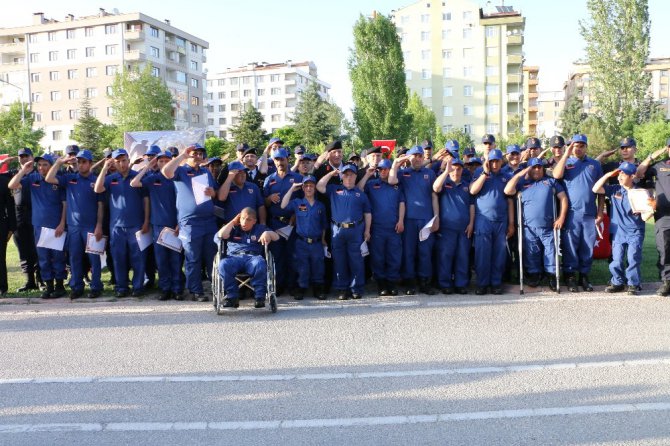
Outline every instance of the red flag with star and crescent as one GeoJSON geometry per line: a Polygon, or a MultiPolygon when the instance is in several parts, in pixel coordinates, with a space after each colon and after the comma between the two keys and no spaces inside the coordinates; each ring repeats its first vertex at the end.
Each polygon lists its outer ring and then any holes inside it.
{"type": "Polygon", "coordinates": [[[372,140],[372,146],[375,147],[381,147],[382,149],[382,153],[388,156],[394,151],[396,143],[396,140],[372,140]]]}

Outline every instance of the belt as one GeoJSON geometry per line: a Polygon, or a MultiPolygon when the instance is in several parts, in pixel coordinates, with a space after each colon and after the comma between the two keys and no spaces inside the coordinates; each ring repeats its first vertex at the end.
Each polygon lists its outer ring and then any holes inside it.
{"type": "Polygon", "coordinates": [[[304,237],[300,235],[297,235],[299,239],[303,240],[304,241],[309,244],[312,244],[318,242],[319,240],[318,238],[314,238],[304,237]]]}
{"type": "Polygon", "coordinates": [[[340,223],[333,221],[332,222],[334,225],[340,228],[352,228],[356,226],[358,224],[362,222],[362,220],[360,220],[356,222],[344,222],[340,223]]]}
{"type": "Polygon", "coordinates": [[[273,218],[283,223],[288,223],[290,222],[290,218],[289,217],[279,216],[273,216],[273,218]]]}

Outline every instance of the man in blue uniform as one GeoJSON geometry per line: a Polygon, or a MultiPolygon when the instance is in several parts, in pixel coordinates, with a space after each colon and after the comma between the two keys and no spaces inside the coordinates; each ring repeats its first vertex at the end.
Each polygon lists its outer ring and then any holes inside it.
{"type": "Polygon", "coordinates": [[[449,295],[455,292],[459,294],[467,294],[469,260],[472,234],[474,230],[475,209],[473,199],[469,191],[469,184],[462,179],[463,163],[460,159],[454,158],[448,162],[443,173],[434,181],[433,190],[439,195],[440,221],[440,227],[437,240],[438,252],[438,284],[443,294],[449,295]]]}
{"type": "Polygon", "coordinates": [[[592,189],[597,180],[603,175],[600,163],[586,155],[587,147],[587,136],[582,134],[573,135],[572,142],[558,163],[554,166],[553,173],[554,178],[563,180],[566,190],[570,206],[565,225],[563,245],[563,267],[570,291],[577,292],[580,285],[585,291],[594,291],[588,276],[590,272],[593,259],[593,249],[596,238],[596,225],[602,221],[604,200],[604,195],[597,195],[597,205],[592,189]],[[578,271],[580,275],[579,280],[574,277],[578,271]]]}
{"type": "Polygon", "coordinates": [[[327,194],[331,207],[332,229],[332,254],[334,266],[334,274],[333,287],[339,291],[338,299],[343,300],[351,298],[360,299],[364,291],[365,279],[365,271],[361,248],[362,243],[370,239],[371,216],[369,199],[355,184],[357,170],[355,166],[347,164],[342,167],[340,171],[332,170],[317,182],[317,190],[323,194],[327,194]],[[340,173],[342,177],[342,185],[329,184],[331,177],[340,173]]]}
{"type": "Polygon", "coordinates": [[[314,176],[309,175],[303,177],[301,183],[294,183],[292,188],[282,197],[281,208],[288,210],[295,215],[295,229],[296,237],[293,260],[297,271],[298,289],[293,297],[297,300],[302,300],[308,287],[313,284],[314,297],[323,301],[326,297],[323,291],[324,277],[324,249],[327,245],[325,238],[325,233],[327,225],[327,218],[325,206],[320,201],[316,200],[316,180],[314,176]],[[304,198],[291,199],[293,191],[303,190],[304,198]]]}
{"type": "Polygon", "coordinates": [[[182,300],[184,287],[181,274],[181,253],[158,243],[161,232],[167,229],[178,231],[176,200],[176,191],[173,180],[169,180],[162,174],[161,170],[173,157],[171,152],[165,151],[158,154],[134,177],[130,184],[134,188],[143,187],[148,193],[150,201],[150,222],[152,226],[153,247],[158,271],[158,283],[161,290],[160,300],[167,300],[172,298],[182,300]]]}
{"type": "Polygon", "coordinates": [[[505,187],[505,194],[512,196],[521,193],[521,199],[523,219],[519,224],[523,224],[523,251],[524,267],[528,275],[528,285],[535,287],[539,286],[544,271],[551,290],[556,291],[556,274],[554,229],[561,230],[565,222],[568,209],[568,199],[563,187],[558,181],[545,175],[543,160],[536,158],[531,158],[528,163],[528,167],[520,171],[510,179],[505,187]],[[554,201],[556,196],[560,202],[560,210],[554,221],[554,201]]]}
{"type": "MultiPolygon", "coordinates": [[[[8,186],[11,190],[21,188],[26,191],[30,190],[32,206],[32,222],[34,230],[34,238],[38,243],[43,228],[55,229],[55,236],[59,237],[64,233],[66,221],[66,200],[64,191],[61,187],[47,183],[44,179],[54,162],[51,155],[45,154],[40,157],[36,157],[34,161],[37,165],[37,172],[33,172],[33,162],[24,163],[21,169],[10,181],[8,186]]],[[[37,247],[37,252],[42,278],[46,284],[46,289],[42,295],[44,299],[62,297],[66,293],[63,282],[66,277],[65,252],[46,248],[37,247]],[[54,288],[54,279],[56,284],[54,288]]]]}
{"type": "Polygon", "coordinates": [[[204,294],[202,282],[202,269],[204,264],[206,270],[210,271],[217,248],[213,240],[216,229],[216,219],[214,215],[214,204],[212,198],[216,196],[217,183],[208,170],[199,166],[206,157],[205,148],[197,144],[189,147],[166,164],[161,170],[166,179],[173,179],[176,189],[179,235],[184,249],[186,284],[192,299],[201,302],[209,300],[204,294]],[[194,191],[194,180],[200,185],[206,186],[202,189],[205,198],[199,196],[197,200],[194,191]],[[180,165],[185,159],[186,165],[180,165]]]}
{"type": "Polygon", "coordinates": [[[477,277],[477,284],[476,295],[486,295],[491,287],[491,293],[498,295],[502,294],[502,279],[507,257],[506,240],[514,234],[514,208],[513,201],[504,195],[504,188],[510,177],[501,172],[502,158],[502,152],[497,149],[492,149],[484,160],[482,171],[476,173],[470,186],[470,192],[475,198],[475,266],[477,277]]]}
{"type": "Polygon", "coordinates": [[[94,189],[96,193],[102,193],[107,191],[110,211],[110,247],[114,261],[116,297],[124,297],[128,295],[129,266],[127,262],[128,257],[133,270],[132,287],[132,296],[137,297],[142,296],[146,259],[145,252],[140,250],[136,234],[139,230],[143,234],[150,232],[149,213],[149,198],[141,190],[132,188],[129,183],[138,174],[130,169],[130,161],[127,151],[123,149],[116,149],[112,154],[111,158],[106,160],[96,181],[94,189]],[[113,163],[116,167],[116,172],[108,175],[109,169],[113,163]]]}
{"type": "Polygon", "coordinates": [[[260,190],[257,185],[249,180],[247,172],[243,164],[238,161],[233,161],[228,166],[229,174],[226,180],[219,188],[217,195],[219,201],[223,203],[224,211],[224,221],[227,222],[240,213],[245,207],[251,207],[257,211],[259,223],[265,225],[266,221],[266,211],[263,198],[260,190]]]}
{"type": "Polygon", "coordinates": [[[387,159],[383,159],[376,164],[367,169],[358,185],[359,189],[364,190],[370,202],[372,219],[370,251],[371,261],[371,268],[378,286],[378,292],[380,296],[397,295],[402,261],[402,234],[404,230],[405,206],[405,198],[400,185],[389,185],[388,179],[392,163],[387,159]],[[376,171],[379,177],[370,179],[376,171]]]}
{"type": "Polygon", "coordinates": [[[433,184],[436,178],[435,172],[423,166],[423,151],[421,147],[415,146],[407,152],[407,155],[396,158],[393,162],[388,181],[389,185],[401,184],[405,196],[406,204],[406,211],[403,238],[403,277],[407,285],[406,294],[411,295],[416,293],[416,277],[419,277],[419,292],[431,295],[435,293],[431,288],[429,283],[433,274],[432,251],[434,240],[433,233],[439,229],[439,213],[437,195],[433,193],[433,184]],[[421,241],[419,237],[419,231],[434,218],[428,239],[421,241]],[[410,166],[399,170],[399,166],[406,160],[410,160],[410,166]]]}
{"type": "MultiPolygon", "coordinates": [[[[522,168],[521,163],[520,147],[516,144],[511,144],[506,147],[506,156],[507,164],[501,168],[501,172],[506,175],[511,176],[518,172],[519,169],[522,168]]],[[[525,166],[522,167],[525,168],[525,166]]]]}
{"type": "Polygon", "coordinates": [[[611,277],[610,284],[605,290],[610,293],[619,292],[627,288],[627,295],[639,295],[641,280],[641,272],[642,248],[645,232],[645,223],[640,213],[633,213],[628,194],[635,186],[637,166],[631,162],[625,161],[619,165],[619,169],[609,172],[599,179],[593,187],[593,193],[604,194],[610,199],[612,211],[611,231],[614,236],[612,246],[612,261],[609,266],[611,277]],[[618,176],[619,185],[608,185],[608,179],[618,176]],[[627,269],[625,264],[626,256],[628,261],[627,269]]]}
{"type": "Polygon", "coordinates": [[[227,241],[227,256],[220,261],[218,273],[224,278],[225,297],[223,307],[227,309],[237,308],[239,304],[239,290],[235,277],[239,273],[244,272],[251,277],[250,283],[254,289],[255,299],[254,308],[265,308],[267,288],[267,264],[264,254],[264,246],[279,239],[279,235],[262,224],[257,224],[257,217],[254,208],[246,208],[218,231],[219,238],[227,241]]]}
{"type": "Polygon", "coordinates": [[[98,242],[103,236],[104,195],[95,193],[94,188],[97,177],[91,170],[94,155],[88,150],[81,150],[75,155],[70,155],[57,159],[45,178],[46,182],[58,185],[65,190],[67,207],[67,229],[68,237],[67,242],[71,271],[70,286],[71,290],[70,297],[74,299],[81,297],[84,291],[84,277],[86,273],[83,261],[87,255],[91,270],[90,292],[87,297],[96,298],[101,295],[103,288],[101,280],[101,264],[99,254],[85,254],[89,232],[98,242]],[[59,170],[63,164],[72,164],[73,159],[76,163],[76,173],[68,173],[57,176],[59,170]]]}
{"type": "Polygon", "coordinates": [[[551,148],[551,159],[550,157],[546,164],[547,169],[552,169],[558,161],[559,161],[563,154],[563,150],[565,145],[565,141],[563,137],[559,135],[555,135],[550,138],[549,144],[551,148]]]}

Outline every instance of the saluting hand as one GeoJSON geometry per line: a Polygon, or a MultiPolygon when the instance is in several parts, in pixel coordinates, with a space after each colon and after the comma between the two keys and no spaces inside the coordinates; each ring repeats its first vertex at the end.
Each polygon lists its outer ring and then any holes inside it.
{"type": "Polygon", "coordinates": [[[601,159],[606,159],[616,153],[616,149],[611,149],[603,152],[597,157],[601,159]]]}
{"type": "Polygon", "coordinates": [[[663,156],[667,152],[668,148],[667,147],[663,147],[652,153],[652,157],[655,159],[658,159],[663,156]]]}
{"type": "Polygon", "coordinates": [[[22,169],[21,169],[24,173],[24,174],[29,172],[33,170],[34,162],[35,161],[27,161],[22,167],[22,169]]]}
{"type": "Polygon", "coordinates": [[[9,156],[4,159],[0,160],[0,166],[11,163],[14,160],[19,158],[16,156],[9,156]]]}

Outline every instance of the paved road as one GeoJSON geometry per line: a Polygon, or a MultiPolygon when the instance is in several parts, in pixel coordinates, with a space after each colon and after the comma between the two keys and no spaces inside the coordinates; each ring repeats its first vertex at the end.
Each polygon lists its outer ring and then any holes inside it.
{"type": "Polygon", "coordinates": [[[36,305],[0,305],[0,444],[148,444],[442,444],[670,444],[670,299],[642,296],[532,293],[491,297],[416,296],[341,303],[281,300],[278,314],[246,307],[235,313],[217,317],[209,305],[181,302],[52,303],[36,305]]]}

